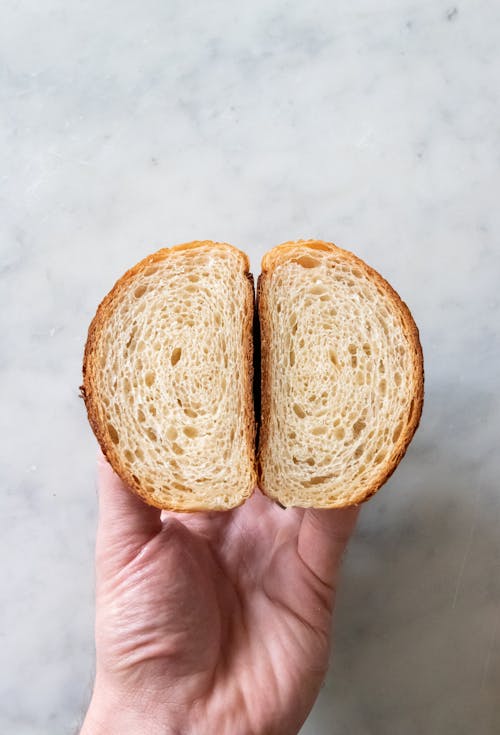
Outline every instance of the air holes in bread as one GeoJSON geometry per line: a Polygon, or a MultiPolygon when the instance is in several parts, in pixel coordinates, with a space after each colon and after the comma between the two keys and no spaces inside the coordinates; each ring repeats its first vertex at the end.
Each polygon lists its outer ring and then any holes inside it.
{"type": "Polygon", "coordinates": [[[305,416],[306,415],[305,412],[300,405],[296,404],[294,404],[293,407],[293,409],[295,413],[299,418],[303,419],[305,416]]]}
{"type": "Polygon", "coordinates": [[[109,423],[107,427],[109,436],[110,436],[111,441],[116,445],[120,444],[119,443],[119,436],[117,431],[113,424],[109,423]]]}
{"type": "Polygon", "coordinates": [[[170,361],[171,359],[171,365],[174,366],[178,363],[181,357],[182,349],[178,347],[172,351],[170,361]]]}
{"type": "Polygon", "coordinates": [[[312,256],[308,255],[303,255],[296,260],[297,263],[304,268],[308,269],[315,268],[320,265],[320,261],[316,258],[312,256]]]}

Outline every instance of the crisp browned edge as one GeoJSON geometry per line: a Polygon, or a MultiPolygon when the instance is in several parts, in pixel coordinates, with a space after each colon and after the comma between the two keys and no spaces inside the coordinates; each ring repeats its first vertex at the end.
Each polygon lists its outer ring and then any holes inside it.
{"type": "Polygon", "coordinates": [[[209,241],[193,241],[168,248],[164,248],[146,257],[126,272],[115,284],[99,305],[89,328],[83,357],[83,384],[80,389],[86,408],[89,422],[103,453],[114,470],[132,491],[150,505],[165,510],[171,510],[181,512],[211,511],[215,509],[203,507],[186,509],[158,503],[145,492],[122,463],[118,454],[108,436],[93,389],[96,377],[94,358],[94,349],[103,326],[112,312],[114,305],[122,291],[128,288],[133,279],[140,271],[157,262],[165,260],[173,253],[183,250],[187,251],[204,249],[210,251],[213,247],[230,249],[240,256],[244,265],[245,282],[248,286],[245,311],[243,316],[245,340],[243,347],[247,364],[246,377],[245,423],[247,431],[247,448],[249,461],[252,466],[252,482],[241,499],[240,505],[251,495],[256,483],[255,458],[255,435],[256,427],[253,404],[253,340],[252,329],[254,309],[254,297],[253,276],[249,271],[250,264],[246,254],[229,244],[209,241]]]}
{"type": "MultiPolygon", "coordinates": [[[[383,466],[371,485],[361,493],[347,501],[326,505],[316,506],[323,508],[338,508],[356,505],[366,501],[382,487],[395,470],[405,453],[418,427],[422,413],[424,394],[424,375],[423,356],[418,329],[408,307],[389,283],[375,270],[354,254],[333,244],[319,240],[300,240],[283,243],[264,254],[257,289],[257,306],[260,320],[261,340],[261,409],[259,446],[257,456],[257,467],[259,486],[266,495],[261,460],[261,450],[267,441],[270,410],[270,368],[268,359],[269,327],[267,295],[264,288],[265,281],[270,277],[277,266],[287,261],[286,252],[301,247],[331,252],[347,261],[353,262],[384,290],[393,308],[401,314],[406,334],[412,348],[413,365],[414,403],[411,417],[406,430],[402,434],[394,452],[391,454],[392,460],[383,466]]],[[[277,501],[276,497],[269,495],[273,500],[277,501]]]]}

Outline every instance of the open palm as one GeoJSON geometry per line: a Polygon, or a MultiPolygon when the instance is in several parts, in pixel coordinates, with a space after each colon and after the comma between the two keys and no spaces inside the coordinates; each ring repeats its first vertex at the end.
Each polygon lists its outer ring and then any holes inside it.
{"type": "Polygon", "coordinates": [[[297,733],[317,695],[327,667],[334,592],[340,558],[356,520],[357,510],[328,511],[281,509],[258,491],[241,507],[225,513],[173,514],[153,509],[128,492],[103,458],[99,463],[100,513],[96,555],[97,587],[96,644],[97,651],[96,698],[110,697],[115,706],[153,719],[155,724],[147,732],[234,735],[297,733]]]}

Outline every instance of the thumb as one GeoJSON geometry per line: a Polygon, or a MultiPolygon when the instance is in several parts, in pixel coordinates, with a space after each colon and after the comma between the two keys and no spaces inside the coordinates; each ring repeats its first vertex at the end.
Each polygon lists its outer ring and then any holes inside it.
{"type": "Polygon", "coordinates": [[[99,515],[96,546],[98,551],[107,551],[114,549],[127,548],[133,550],[138,548],[146,542],[161,529],[161,511],[146,504],[128,488],[113,470],[102,453],[99,452],[97,464],[98,493],[99,503],[99,515]]]}

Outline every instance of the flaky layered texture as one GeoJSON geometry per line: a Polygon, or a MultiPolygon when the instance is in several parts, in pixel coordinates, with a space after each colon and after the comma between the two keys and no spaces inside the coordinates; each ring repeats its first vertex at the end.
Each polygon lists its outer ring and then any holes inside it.
{"type": "Polygon", "coordinates": [[[181,511],[229,509],[242,503],[251,493],[255,484],[254,425],[252,394],[252,329],[254,294],[247,256],[229,245],[209,242],[196,242],[161,250],[139,263],[122,277],[101,304],[90,327],[84,358],[82,391],[91,425],[104,452],[114,469],[131,488],[152,506],[181,511]]]}
{"type": "Polygon", "coordinates": [[[259,481],[265,493],[285,506],[334,508],[357,504],[367,499],[385,482],[402,458],[419,422],[423,400],[423,363],[417,328],[408,309],[388,283],[377,273],[354,255],[331,244],[318,241],[302,241],[278,246],[264,256],[258,292],[262,358],[262,414],[259,448],[259,481]]]}

